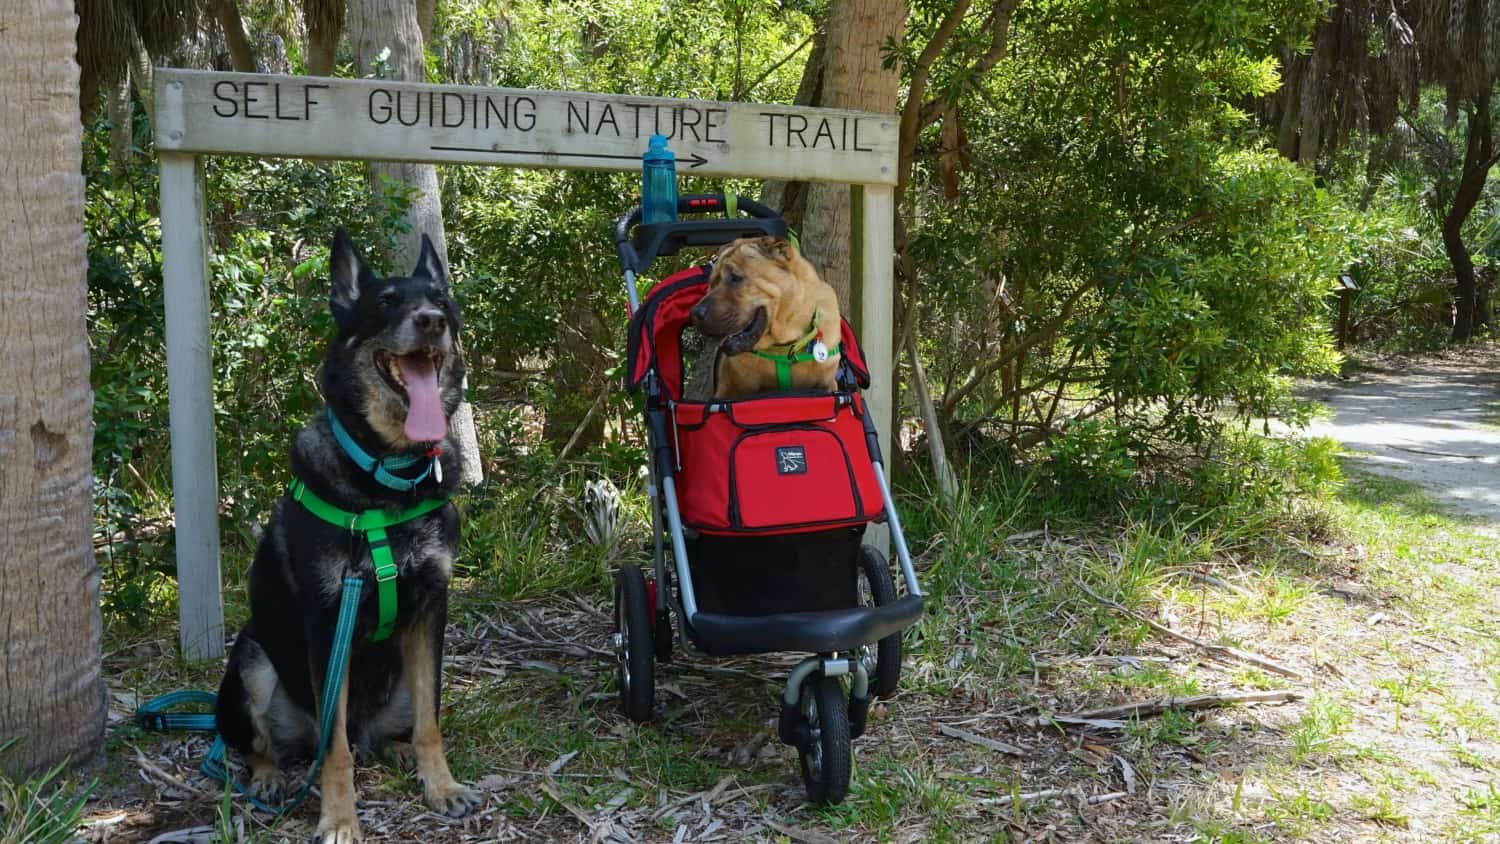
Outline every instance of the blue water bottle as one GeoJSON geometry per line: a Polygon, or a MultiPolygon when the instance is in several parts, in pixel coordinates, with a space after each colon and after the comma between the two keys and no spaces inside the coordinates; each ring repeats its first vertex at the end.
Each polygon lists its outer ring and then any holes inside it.
{"type": "Polygon", "coordinates": [[[659,134],[650,136],[648,150],[642,155],[642,222],[646,224],[678,221],[677,194],[675,176],[675,155],[667,147],[667,138],[659,134]]]}

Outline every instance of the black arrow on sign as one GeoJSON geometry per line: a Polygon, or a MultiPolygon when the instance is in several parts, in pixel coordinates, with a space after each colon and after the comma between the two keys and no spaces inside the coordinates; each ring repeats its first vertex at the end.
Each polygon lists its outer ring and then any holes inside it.
{"type": "MultiPolygon", "coordinates": [[[[549,152],[530,150],[509,150],[453,146],[431,145],[430,149],[436,151],[470,152],[497,155],[528,155],[621,160],[637,162],[641,161],[641,156],[580,153],[549,152]]],[[[696,168],[708,162],[708,160],[695,152],[691,157],[678,160],[689,162],[689,168],[696,168]]]]}

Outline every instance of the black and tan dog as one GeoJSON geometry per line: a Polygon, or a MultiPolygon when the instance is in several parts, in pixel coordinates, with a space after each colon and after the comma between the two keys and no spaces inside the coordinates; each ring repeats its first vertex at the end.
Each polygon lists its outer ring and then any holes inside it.
{"type": "Polygon", "coordinates": [[[226,743],[243,755],[251,771],[250,792],[264,801],[277,802],[286,794],[285,766],[316,751],[320,706],[338,707],[322,768],[318,841],[341,844],[362,839],[356,814],[352,749],[371,756],[395,742],[409,742],[426,803],[435,811],[457,818],[479,804],[479,793],[455,781],[447,764],[438,725],[447,589],[459,536],[459,516],[451,504],[437,504],[454,492],[460,473],[459,458],[448,431],[448,420],[460,403],[464,370],[459,344],[460,318],[440,262],[426,237],[416,269],[409,277],[377,278],[362,261],[342,228],[332,245],[330,305],[338,328],[320,373],[327,408],[296,435],[290,462],[305,497],[289,495],[276,502],[250,571],[251,618],[236,639],[217,701],[216,724],[226,743]],[[431,500],[435,509],[387,528],[391,557],[397,569],[395,623],[378,642],[379,596],[372,560],[372,535],[332,524],[315,512],[318,499],[337,511],[399,513],[431,500]],[[365,580],[345,681],[338,701],[321,701],[345,576],[358,574],[365,580]]]}
{"type": "Polygon", "coordinates": [[[706,295],[692,310],[692,317],[701,334],[722,338],[713,393],[714,398],[733,398],[780,390],[835,390],[841,334],[841,320],[837,294],[790,242],[776,237],[741,238],[723,247],[715,258],[706,295]]]}

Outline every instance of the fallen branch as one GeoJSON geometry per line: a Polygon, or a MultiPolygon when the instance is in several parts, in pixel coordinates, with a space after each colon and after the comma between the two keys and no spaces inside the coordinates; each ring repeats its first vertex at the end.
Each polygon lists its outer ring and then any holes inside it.
{"type": "Polygon", "coordinates": [[[1025,756],[1025,751],[1018,747],[974,733],[944,724],[940,724],[938,729],[943,735],[955,738],[1002,753],[1015,756],[1025,756]]]}
{"type": "Polygon", "coordinates": [[[1214,576],[1191,570],[1183,570],[1176,573],[1177,575],[1193,581],[1228,591],[1238,596],[1247,598],[1254,597],[1250,591],[1231,582],[1214,576]]]}
{"type": "Polygon", "coordinates": [[[1302,699],[1302,694],[1293,690],[1281,690],[1218,693],[1186,697],[1169,696],[1151,700],[1140,701],[1064,715],[1046,716],[1039,720],[1044,723],[1049,720],[1071,721],[1092,721],[1152,717],[1173,709],[1190,711],[1214,708],[1243,703],[1286,703],[1302,699]]]}
{"type": "Polygon", "coordinates": [[[1228,646],[1207,642],[1181,633],[1142,615],[1112,600],[1102,597],[1075,578],[1074,582],[1081,590],[1100,603],[1146,624],[1154,630],[1195,646],[1216,657],[1250,664],[1268,671],[1301,681],[1307,680],[1305,675],[1295,670],[1262,656],[1228,646]]]}
{"type": "Polygon", "coordinates": [[[573,656],[584,657],[594,656],[610,662],[617,660],[617,655],[605,649],[571,643],[533,639],[523,636],[509,627],[488,620],[491,629],[498,635],[517,643],[536,649],[558,652],[573,656]]]}
{"type": "MultiPolygon", "coordinates": [[[[1038,800],[1066,796],[1071,792],[1067,789],[1045,789],[1033,792],[1024,792],[1014,795],[1008,795],[997,798],[988,798],[977,801],[985,805],[1008,806],[1017,802],[1024,804],[1038,800]]],[[[1129,792],[1122,791],[1090,796],[1081,797],[1081,801],[1088,805],[1096,805],[1129,796],[1129,792]]]]}
{"type": "Polygon", "coordinates": [[[1115,719],[1097,719],[1083,718],[1067,715],[1044,715],[1034,720],[1033,725],[1038,726],[1043,726],[1049,723],[1057,723],[1108,731],[1121,730],[1128,726],[1126,721],[1115,719]]]}
{"type": "Polygon", "coordinates": [[[147,773],[155,776],[161,780],[188,793],[206,797],[213,799],[219,796],[212,792],[191,784],[178,777],[147,759],[137,747],[136,752],[136,763],[147,773]]]}

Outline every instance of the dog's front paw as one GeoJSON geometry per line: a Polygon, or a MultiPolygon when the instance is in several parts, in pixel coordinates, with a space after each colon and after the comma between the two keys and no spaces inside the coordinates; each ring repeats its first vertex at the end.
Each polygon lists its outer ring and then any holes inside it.
{"type": "Polygon", "coordinates": [[[320,818],[315,839],[316,844],[359,844],[363,839],[358,820],[354,814],[332,813],[325,812],[320,818]]]}
{"type": "Polygon", "coordinates": [[[423,781],[423,797],[427,805],[434,811],[452,818],[462,817],[478,806],[484,800],[479,792],[449,778],[445,784],[435,785],[423,781]]]}

